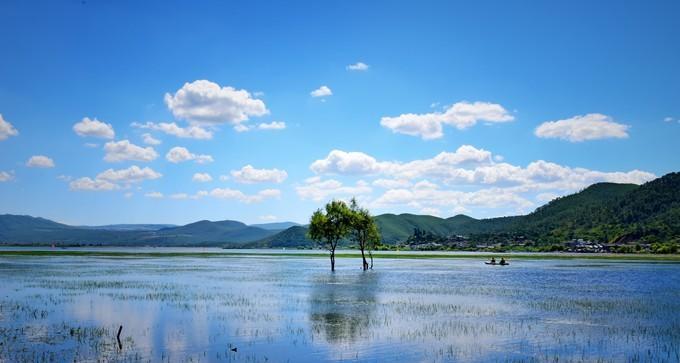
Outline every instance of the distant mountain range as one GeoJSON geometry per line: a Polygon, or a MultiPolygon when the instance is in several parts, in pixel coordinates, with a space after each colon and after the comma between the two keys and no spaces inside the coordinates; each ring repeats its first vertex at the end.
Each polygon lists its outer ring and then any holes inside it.
{"type": "MultiPolygon", "coordinates": [[[[680,173],[671,173],[642,185],[605,183],[594,184],[578,193],[556,199],[527,215],[485,219],[475,219],[465,215],[443,218],[426,215],[402,214],[384,214],[375,217],[385,244],[394,244],[404,241],[417,229],[442,236],[463,235],[476,242],[490,242],[514,240],[530,240],[542,245],[558,243],[577,238],[606,242],[680,242],[680,173]]],[[[80,227],[64,225],[46,219],[27,216],[0,215],[0,244],[65,244],[181,246],[214,246],[280,248],[310,247],[313,243],[306,236],[306,227],[290,222],[248,225],[235,221],[200,221],[183,226],[161,225],[118,225],[94,227],[80,227]]]]}
{"type": "Polygon", "coordinates": [[[205,220],[192,223],[182,226],[159,224],[127,224],[96,226],[70,226],[42,218],[17,215],[0,215],[0,244],[14,244],[47,245],[51,244],[70,245],[112,245],[129,246],[133,245],[148,246],[220,246],[231,243],[243,243],[261,239],[274,235],[291,226],[298,225],[292,222],[270,223],[250,226],[240,222],[227,220],[214,222],[205,220]]]}

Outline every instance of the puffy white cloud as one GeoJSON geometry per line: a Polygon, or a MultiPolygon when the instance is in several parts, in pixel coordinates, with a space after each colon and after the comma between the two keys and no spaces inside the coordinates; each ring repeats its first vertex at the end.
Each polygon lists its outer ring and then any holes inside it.
{"type": "Polygon", "coordinates": [[[147,162],[153,161],[158,157],[158,153],[151,147],[141,147],[133,144],[128,140],[122,140],[117,142],[111,141],[105,144],[104,149],[106,153],[104,159],[106,162],[119,162],[129,160],[147,162]]]}
{"type": "Polygon", "coordinates": [[[524,167],[500,161],[489,151],[468,145],[463,145],[453,152],[443,152],[428,159],[408,161],[381,161],[367,154],[358,152],[352,153],[334,150],[326,158],[312,162],[310,169],[319,175],[296,187],[297,194],[303,199],[321,201],[336,196],[346,196],[361,195],[367,205],[393,212],[397,208],[408,208],[412,211],[419,212],[426,208],[434,208],[443,211],[497,210],[504,214],[526,213],[544,199],[554,195],[563,195],[575,192],[595,183],[607,182],[640,184],[656,178],[654,174],[639,170],[610,172],[570,167],[542,160],[531,162],[524,167]],[[356,176],[376,178],[370,183],[382,192],[376,197],[364,181],[359,181],[356,187],[331,179],[322,179],[321,175],[338,174],[348,177],[356,176]]]}
{"type": "Polygon", "coordinates": [[[138,128],[158,131],[181,138],[186,138],[204,140],[212,139],[213,135],[212,131],[198,125],[190,125],[186,127],[178,126],[175,122],[169,123],[160,122],[160,123],[147,122],[142,124],[142,123],[133,122],[131,126],[138,128]]]}
{"type": "MultiPolygon", "coordinates": [[[[120,189],[122,185],[128,187],[133,183],[138,183],[147,180],[159,179],[163,175],[147,167],[143,168],[136,166],[132,166],[128,168],[116,170],[112,169],[108,169],[100,173],[93,179],[89,177],[84,177],[74,180],[69,183],[70,189],[74,191],[107,191],[120,189]]],[[[67,180],[65,177],[63,180],[67,180]]]]}
{"type": "Polygon", "coordinates": [[[4,140],[12,136],[14,136],[18,135],[18,131],[17,130],[11,123],[7,121],[3,118],[2,114],[0,114],[0,141],[4,140]]]}
{"type": "Polygon", "coordinates": [[[40,168],[53,168],[56,166],[55,165],[54,161],[50,158],[46,156],[42,155],[36,155],[30,157],[26,164],[27,167],[40,168]]]}
{"type": "Polygon", "coordinates": [[[14,172],[0,171],[0,182],[5,182],[13,180],[14,176],[14,172]]]}
{"type": "Polygon", "coordinates": [[[238,190],[227,188],[215,188],[206,194],[214,198],[223,199],[227,199],[236,200],[245,203],[256,203],[261,202],[267,199],[276,198],[280,197],[281,193],[279,189],[264,189],[253,195],[248,195],[238,190]]]}
{"type": "Polygon", "coordinates": [[[347,70],[354,71],[366,71],[369,69],[369,65],[366,64],[362,62],[356,62],[358,63],[348,65],[346,68],[347,70]]]}
{"type": "Polygon", "coordinates": [[[246,184],[270,182],[271,183],[280,183],[286,180],[288,176],[287,172],[285,170],[273,169],[257,169],[250,165],[246,165],[239,170],[233,170],[230,172],[235,181],[246,184]]]}
{"type": "Polygon", "coordinates": [[[339,150],[332,150],[325,159],[316,160],[311,164],[310,169],[318,174],[368,175],[375,174],[382,174],[409,179],[429,175],[450,176],[451,166],[474,164],[490,164],[491,153],[483,149],[479,149],[469,145],[462,145],[454,152],[442,152],[431,159],[421,160],[415,160],[407,163],[390,161],[378,161],[373,157],[361,152],[347,152],[339,150]]]}
{"type": "Polygon", "coordinates": [[[282,130],[286,128],[285,122],[279,121],[275,121],[268,123],[261,123],[253,126],[249,126],[244,124],[238,124],[233,127],[235,131],[240,133],[255,130],[267,131],[276,130],[282,130]]]}
{"type": "MultiPolygon", "coordinates": [[[[414,160],[409,162],[387,161],[380,161],[365,153],[334,150],[325,158],[312,163],[310,169],[318,174],[362,175],[387,176],[404,184],[414,179],[425,178],[436,180],[449,185],[490,185],[519,186],[534,190],[555,188],[563,190],[576,190],[594,183],[602,181],[639,184],[655,178],[654,174],[636,170],[625,172],[602,172],[579,168],[571,168],[540,160],[530,163],[525,167],[517,166],[503,162],[495,162],[491,152],[468,145],[463,145],[454,152],[443,152],[430,159],[414,160]]],[[[390,188],[406,187],[380,178],[374,182],[376,186],[390,188]]]]}
{"type": "Polygon", "coordinates": [[[305,180],[304,184],[295,188],[298,195],[303,199],[309,199],[315,201],[321,201],[333,196],[354,196],[372,193],[372,188],[365,181],[359,180],[355,186],[345,186],[339,181],[332,179],[323,180],[319,177],[312,177],[305,180]]]}
{"type": "Polygon", "coordinates": [[[209,182],[213,180],[210,174],[206,173],[195,173],[192,178],[193,181],[196,182],[209,182]]]}
{"type": "Polygon", "coordinates": [[[83,177],[70,182],[69,185],[70,189],[76,191],[109,191],[114,190],[119,188],[119,186],[111,182],[105,180],[97,179],[92,179],[88,177],[83,177]]]}
{"type": "Polygon", "coordinates": [[[112,169],[108,169],[98,174],[96,178],[98,180],[102,180],[117,183],[127,184],[140,182],[146,180],[155,180],[163,176],[159,173],[148,167],[141,168],[135,165],[128,168],[116,170],[112,169]]]}
{"type": "Polygon", "coordinates": [[[99,121],[95,118],[96,119],[92,119],[85,117],[79,122],[73,125],[73,129],[76,134],[83,137],[88,136],[110,139],[114,138],[115,134],[114,130],[111,124],[99,121]]]}
{"type": "MultiPolygon", "coordinates": [[[[669,116],[670,117],[666,117],[662,120],[665,122],[670,122],[674,121],[674,118],[669,116]]],[[[0,116],[1,118],[1,114],[0,116]]]]}
{"type": "Polygon", "coordinates": [[[379,172],[383,169],[383,164],[378,162],[375,158],[362,152],[347,152],[340,150],[332,150],[325,159],[316,160],[311,164],[310,169],[318,174],[371,174],[379,172]]]}
{"type": "Polygon", "coordinates": [[[517,211],[526,212],[535,205],[532,202],[516,193],[500,188],[492,188],[469,192],[436,188],[430,186],[417,188],[388,190],[372,202],[371,205],[376,208],[392,207],[396,205],[404,205],[419,210],[426,208],[449,208],[455,210],[461,210],[471,207],[498,208],[501,207],[506,208],[510,207],[517,211]]]}
{"type": "Polygon", "coordinates": [[[332,94],[332,90],[328,87],[324,85],[323,85],[317,89],[309,93],[313,97],[322,97],[331,96],[332,94]]]}
{"type": "Polygon", "coordinates": [[[173,147],[166,155],[167,160],[173,163],[178,163],[188,161],[193,161],[199,164],[209,163],[214,161],[211,155],[197,154],[193,154],[187,149],[183,147],[173,147]]]}
{"type": "Polygon", "coordinates": [[[252,97],[248,91],[240,90],[227,86],[223,87],[213,82],[206,80],[197,80],[191,83],[186,83],[173,95],[165,94],[165,103],[176,118],[186,120],[193,123],[208,124],[216,124],[229,123],[235,125],[248,120],[251,116],[262,116],[269,113],[263,101],[252,97]]]}
{"type": "Polygon", "coordinates": [[[148,198],[160,199],[164,197],[164,196],[162,193],[153,191],[155,192],[153,192],[145,193],[144,196],[148,198]]]}
{"type": "Polygon", "coordinates": [[[544,122],[536,128],[535,135],[542,138],[557,138],[573,142],[611,138],[626,138],[629,136],[627,132],[629,126],[615,122],[610,116],[597,113],[587,114],[588,115],[576,116],[568,119],[544,122]]]}
{"type": "Polygon", "coordinates": [[[260,123],[257,127],[258,129],[263,130],[282,130],[286,128],[286,126],[285,122],[279,121],[272,121],[274,122],[266,123],[260,123]]]}
{"type": "Polygon", "coordinates": [[[480,121],[490,123],[508,122],[514,120],[514,117],[504,108],[501,105],[487,102],[474,102],[472,103],[463,101],[454,104],[443,112],[436,112],[421,114],[408,113],[393,117],[382,117],[380,123],[384,127],[391,129],[395,133],[399,133],[414,136],[419,136],[425,140],[441,138],[443,135],[443,124],[451,125],[459,129],[465,129],[473,126],[480,121]]]}
{"type": "Polygon", "coordinates": [[[155,138],[150,134],[148,133],[143,133],[142,136],[143,142],[148,145],[160,145],[162,142],[159,140],[155,138]]]}

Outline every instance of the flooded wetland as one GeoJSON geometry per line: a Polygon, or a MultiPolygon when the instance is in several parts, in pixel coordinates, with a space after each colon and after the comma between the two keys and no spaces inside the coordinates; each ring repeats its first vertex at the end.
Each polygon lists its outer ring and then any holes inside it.
{"type": "Polygon", "coordinates": [[[358,258],[338,258],[336,273],[330,273],[328,258],[296,256],[221,256],[217,257],[51,256],[24,256],[0,255],[0,362],[90,362],[105,361],[142,362],[241,362],[396,361],[433,362],[464,361],[477,362],[590,361],[675,362],[680,360],[680,264],[672,262],[574,259],[511,259],[511,266],[486,266],[482,260],[467,258],[409,259],[379,258],[373,271],[361,271],[358,258]],[[120,347],[116,336],[121,325],[120,347]]]}

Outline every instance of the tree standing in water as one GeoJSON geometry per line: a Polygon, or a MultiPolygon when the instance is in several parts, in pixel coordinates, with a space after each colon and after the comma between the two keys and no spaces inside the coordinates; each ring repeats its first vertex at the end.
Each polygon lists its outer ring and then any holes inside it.
{"type": "Polygon", "coordinates": [[[346,237],[350,230],[350,226],[352,217],[352,212],[345,202],[334,200],[326,204],[325,211],[319,209],[312,214],[308,233],[310,238],[330,252],[331,267],[331,271],[335,271],[335,252],[337,245],[342,238],[346,237]]]}
{"type": "Polygon", "coordinates": [[[363,270],[369,270],[369,265],[366,259],[365,251],[368,251],[371,261],[370,267],[372,270],[373,262],[372,250],[380,243],[380,234],[375,221],[367,209],[359,207],[355,198],[352,198],[350,205],[351,216],[350,231],[352,238],[359,246],[361,253],[363,270]]]}

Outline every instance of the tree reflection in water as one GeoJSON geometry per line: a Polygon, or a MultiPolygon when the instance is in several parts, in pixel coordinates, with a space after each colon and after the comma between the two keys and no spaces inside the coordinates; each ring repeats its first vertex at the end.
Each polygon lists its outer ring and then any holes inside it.
{"type": "Polygon", "coordinates": [[[371,326],[374,322],[374,318],[376,307],[376,291],[378,287],[379,274],[373,270],[354,274],[348,274],[332,273],[316,277],[312,283],[312,291],[310,297],[310,321],[314,338],[322,338],[331,343],[348,343],[367,338],[371,336],[371,326]]]}

